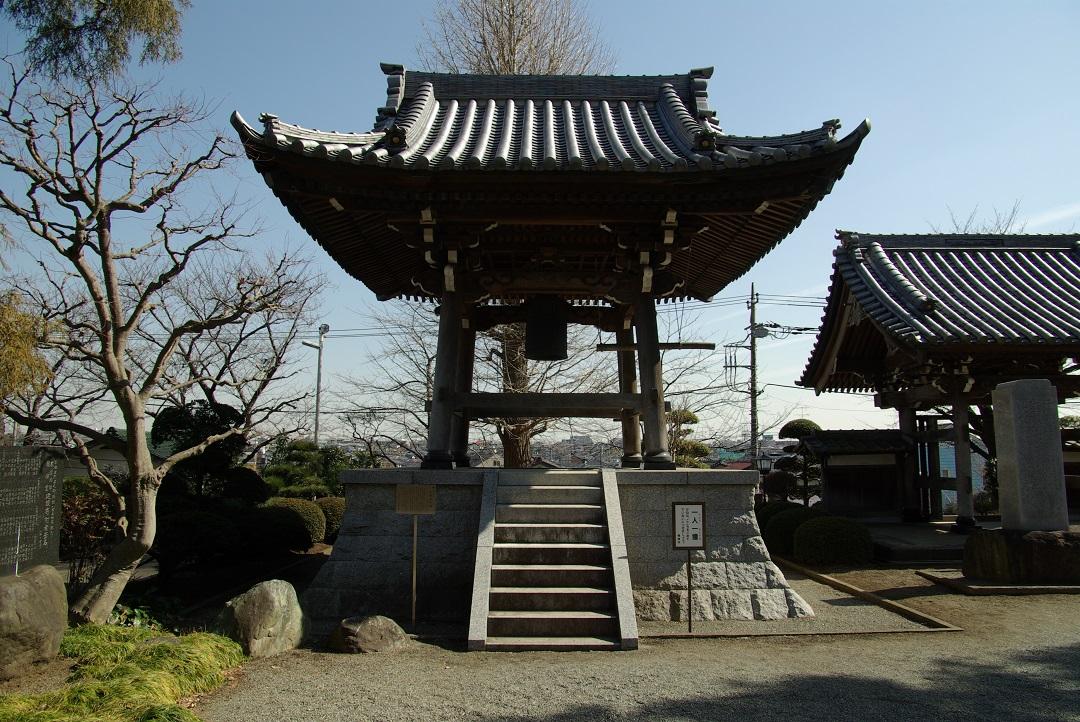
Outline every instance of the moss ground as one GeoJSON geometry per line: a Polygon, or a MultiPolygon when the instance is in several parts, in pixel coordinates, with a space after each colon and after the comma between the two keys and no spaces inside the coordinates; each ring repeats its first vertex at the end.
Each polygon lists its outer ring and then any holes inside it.
{"type": "Polygon", "coordinates": [[[0,695],[0,722],[196,722],[199,718],[176,703],[183,697],[211,691],[223,683],[225,671],[240,664],[244,658],[239,645],[221,636],[205,633],[196,633],[177,637],[149,629],[98,625],[86,625],[69,631],[62,642],[61,654],[76,660],[67,685],[61,689],[34,695],[0,695]]]}

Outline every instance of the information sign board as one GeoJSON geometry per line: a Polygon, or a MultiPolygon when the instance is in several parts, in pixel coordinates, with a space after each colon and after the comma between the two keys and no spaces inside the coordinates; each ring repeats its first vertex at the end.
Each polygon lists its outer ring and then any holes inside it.
{"type": "Polygon", "coordinates": [[[703,502],[673,502],[672,507],[672,525],[673,549],[705,549],[705,506],[703,502]]]}
{"type": "Polygon", "coordinates": [[[436,498],[435,485],[403,484],[396,486],[395,511],[401,514],[426,515],[434,514],[436,510],[436,498]]]}

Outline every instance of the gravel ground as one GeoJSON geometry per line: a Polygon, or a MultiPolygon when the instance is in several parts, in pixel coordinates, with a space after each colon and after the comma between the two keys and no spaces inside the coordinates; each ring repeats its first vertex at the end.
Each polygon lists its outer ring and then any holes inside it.
{"type": "MultiPolygon", "coordinates": [[[[473,653],[416,642],[400,653],[381,655],[335,655],[304,650],[249,663],[229,685],[196,705],[195,712],[209,722],[239,722],[261,720],[549,720],[562,722],[632,718],[667,720],[760,720],[792,717],[811,720],[1080,720],[1080,596],[968,597],[948,593],[907,570],[888,569],[836,573],[845,579],[965,628],[963,632],[648,640],[634,653],[473,653]]],[[[834,604],[837,616],[846,607],[834,604]]]]}

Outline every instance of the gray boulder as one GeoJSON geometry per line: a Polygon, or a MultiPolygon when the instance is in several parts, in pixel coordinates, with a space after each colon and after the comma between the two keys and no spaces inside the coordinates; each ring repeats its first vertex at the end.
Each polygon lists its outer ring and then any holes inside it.
{"type": "Polygon", "coordinates": [[[330,636],[329,643],[330,648],[336,651],[351,653],[362,653],[392,651],[401,648],[407,644],[408,638],[403,629],[390,618],[378,615],[344,619],[330,636]]]}
{"type": "Polygon", "coordinates": [[[252,657],[268,657],[294,649],[299,645],[303,632],[303,617],[296,593],[292,585],[282,580],[269,580],[256,585],[246,592],[228,601],[219,618],[219,626],[223,634],[238,642],[246,654],[252,657]]]}
{"type": "Polygon", "coordinates": [[[1045,585],[1080,585],[1080,532],[1047,532],[997,529],[993,530],[980,530],[968,537],[965,545],[963,570],[966,577],[1008,584],[1045,585]]]}
{"type": "Polygon", "coordinates": [[[51,659],[58,654],[62,636],[67,627],[67,605],[64,581],[60,573],[51,566],[41,564],[18,576],[0,577],[0,679],[9,679],[28,671],[32,663],[51,659]]]}

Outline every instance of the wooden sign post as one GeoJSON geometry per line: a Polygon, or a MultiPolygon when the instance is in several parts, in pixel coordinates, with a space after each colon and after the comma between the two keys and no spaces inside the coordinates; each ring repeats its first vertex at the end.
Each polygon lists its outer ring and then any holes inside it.
{"type": "Polygon", "coordinates": [[[674,550],[685,549],[687,553],[687,609],[688,633],[692,633],[693,629],[692,622],[693,608],[692,585],[692,551],[705,549],[705,506],[703,502],[672,502],[672,528],[673,546],[674,550]]]}
{"type": "Polygon", "coordinates": [[[436,485],[401,484],[396,487],[395,512],[402,514],[412,514],[412,550],[411,573],[411,622],[414,629],[416,624],[417,579],[418,515],[431,515],[435,513],[436,507],[436,485]]]}

